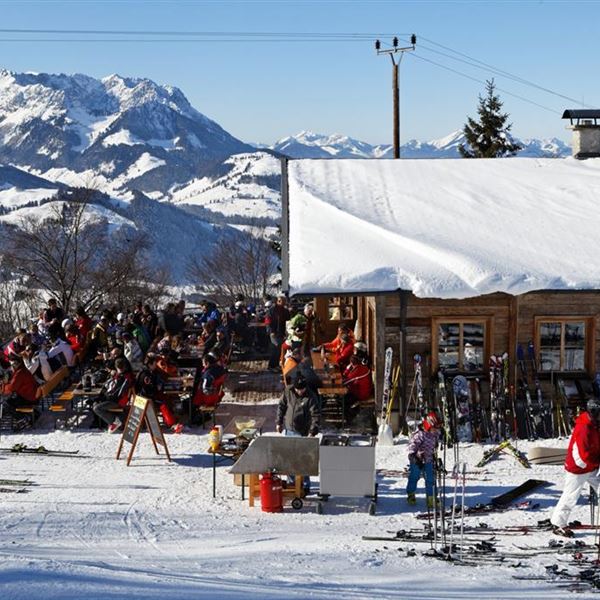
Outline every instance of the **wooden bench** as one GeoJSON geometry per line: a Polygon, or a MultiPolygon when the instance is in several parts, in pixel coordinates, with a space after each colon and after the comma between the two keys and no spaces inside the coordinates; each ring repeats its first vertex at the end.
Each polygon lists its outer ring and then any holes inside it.
{"type": "Polygon", "coordinates": [[[49,380],[40,386],[39,386],[36,394],[36,398],[41,401],[51,395],[52,393],[64,379],[68,377],[70,373],[68,366],[63,366],[55,372],[49,380]]]}
{"type": "Polygon", "coordinates": [[[16,408],[15,412],[29,416],[31,420],[31,424],[33,427],[35,420],[35,411],[39,406],[43,409],[44,400],[51,396],[52,392],[58,387],[63,380],[69,376],[69,369],[67,366],[63,366],[53,374],[50,380],[39,386],[36,392],[36,396],[37,404],[30,406],[24,406],[16,408]]]}

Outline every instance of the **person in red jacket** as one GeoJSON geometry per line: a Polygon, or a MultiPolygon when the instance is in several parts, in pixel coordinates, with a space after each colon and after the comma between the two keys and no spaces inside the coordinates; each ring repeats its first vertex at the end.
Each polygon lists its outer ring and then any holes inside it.
{"type": "Polygon", "coordinates": [[[31,373],[27,370],[21,357],[16,355],[11,355],[10,360],[10,366],[12,370],[12,375],[7,383],[4,384],[3,393],[11,396],[16,399],[17,403],[14,407],[19,406],[37,403],[37,396],[38,386],[37,382],[31,373]]]}
{"type": "Polygon", "coordinates": [[[19,421],[14,425],[17,429],[21,429],[26,423],[28,419],[18,419],[22,416],[15,410],[20,407],[36,405],[38,401],[37,397],[38,385],[34,377],[25,366],[23,360],[20,356],[12,354],[10,358],[10,366],[12,370],[12,375],[8,381],[0,388],[0,393],[5,397],[2,401],[8,413],[19,421]]]}
{"type": "Polygon", "coordinates": [[[332,354],[332,361],[337,364],[341,373],[343,373],[346,368],[349,364],[354,351],[354,341],[349,334],[344,333],[340,337],[340,343],[332,354]]]}
{"type": "Polygon", "coordinates": [[[83,306],[78,306],[76,309],[76,318],[74,323],[77,327],[79,333],[82,337],[84,341],[86,341],[94,326],[92,319],[88,316],[83,306]]]}
{"type": "MultiPolygon", "coordinates": [[[[373,400],[374,396],[372,373],[368,363],[368,356],[361,351],[357,352],[355,347],[355,351],[350,360],[349,364],[344,371],[342,377],[342,383],[347,386],[348,391],[344,399],[345,418],[347,424],[352,424],[355,419],[360,412],[365,412],[365,420],[371,425],[371,415],[366,414],[367,411],[373,412],[374,404],[373,400]]],[[[357,347],[364,343],[357,342],[357,347]]]]}
{"type": "Polygon", "coordinates": [[[568,537],[573,537],[573,532],[568,526],[570,514],[576,504],[585,484],[588,483],[597,490],[600,483],[598,472],[600,464],[600,400],[592,397],[587,404],[587,411],[580,414],[576,421],[571,437],[565,462],[565,483],[562,495],[553,511],[550,521],[553,527],[554,533],[568,537]]]}

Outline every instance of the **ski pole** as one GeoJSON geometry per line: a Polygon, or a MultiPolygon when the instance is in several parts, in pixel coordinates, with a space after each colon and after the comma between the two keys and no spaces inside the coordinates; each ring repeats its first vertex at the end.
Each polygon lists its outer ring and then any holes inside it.
{"type": "Polygon", "coordinates": [[[464,529],[464,525],[465,513],[464,509],[465,505],[465,498],[466,476],[466,463],[463,463],[462,476],[462,483],[461,506],[461,515],[460,552],[460,561],[463,557],[464,529]]]}
{"type": "Polygon", "coordinates": [[[446,451],[447,445],[444,445],[443,458],[443,463],[441,472],[440,476],[440,480],[442,484],[441,498],[440,509],[440,520],[442,533],[441,536],[441,540],[442,546],[446,544],[445,512],[446,497],[445,494],[445,483],[446,461],[446,451]]]}
{"type": "MultiPolygon", "coordinates": [[[[600,547],[599,543],[600,539],[600,532],[597,526],[600,525],[600,511],[595,511],[598,516],[598,521],[596,524],[593,520],[591,525],[597,525],[595,532],[594,537],[594,543],[598,548],[598,552],[596,564],[600,561],[600,547]]],[[[596,500],[600,491],[600,484],[598,484],[597,488],[594,490],[596,494],[596,500]]],[[[599,470],[596,475],[597,478],[599,473],[600,475],[600,470],[599,470]]],[[[592,486],[589,487],[592,489],[592,486]]]]}
{"type": "MultiPolygon", "coordinates": [[[[433,538],[431,538],[432,548],[437,550],[437,509],[436,505],[437,501],[437,455],[434,454],[433,461],[433,493],[434,503],[433,507],[434,515],[434,523],[433,538]]],[[[428,506],[428,517],[429,529],[431,532],[431,510],[428,506]]]]}
{"type": "Polygon", "coordinates": [[[448,546],[448,554],[447,552],[448,559],[450,559],[452,550],[454,535],[455,513],[456,509],[456,505],[458,486],[458,477],[459,465],[455,463],[454,467],[454,471],[456,474],[454,486],[454,491],[453,496],[451,516],[450,535],[450,542],[448,546]]]}

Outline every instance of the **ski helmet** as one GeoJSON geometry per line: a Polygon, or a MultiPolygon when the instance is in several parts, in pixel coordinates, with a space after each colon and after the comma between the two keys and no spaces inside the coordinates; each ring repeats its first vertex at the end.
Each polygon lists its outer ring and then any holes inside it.
{"type": "Polygon", "coordinates": [[[586,408],[589,414],[594,418],[600,417],[600,399],[592,397],[587,402],[586,408]]]}
{"type": "Polygon", "coordinates": [[[423,426],[425,431],[429,431],[433,428],[437,429],[441,428],[441,423],[439,418],[437,414],[433,411],[429,413],[426,416],[423,421],[423,426]]]}

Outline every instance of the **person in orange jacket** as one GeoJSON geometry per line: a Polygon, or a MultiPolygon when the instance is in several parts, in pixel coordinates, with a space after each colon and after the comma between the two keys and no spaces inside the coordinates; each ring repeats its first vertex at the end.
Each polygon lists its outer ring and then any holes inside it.
{"type": "Polygon", "coordinates": [[[339,349],[342,344],[342,335],[346,334],[353,344],[355,340],[353,332],[347,325],[341,324],[338,328],[336,336],[332,341],[313,348],[313,351],[317,351],[324,350],[331,353],[335,354],[339,349]]]}

